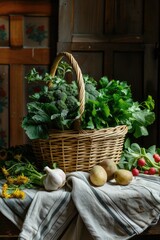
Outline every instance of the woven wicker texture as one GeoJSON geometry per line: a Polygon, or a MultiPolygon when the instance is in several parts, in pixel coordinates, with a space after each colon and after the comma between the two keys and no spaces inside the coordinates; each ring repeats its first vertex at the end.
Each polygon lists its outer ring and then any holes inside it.
{"type": "MultiPolygon", "coordinates": [[[[90,171],[93,166],[99,163],[108,158],[112,161],[118,163],[120,159],[122,151],[125,136],[128,129],[126,125],[97,130],[81,130],[76,128],[76,130],[53,130],[50,132],[49,139],[38,139],[32,141],[33,150],[37,159],[39,163],[46,162],[48,166],[52,167],[52,163],[56,162],[61,169],[66,173],[76,171],[90,171]]],[[[76,61],[70,53],[64,52],[58,55],[53,64],[51,70],[51,74],[54,76],[59,62],[64,56],[68,58],[76,74],[79,92],[80,110],[81,116],[84,110],[85,104],[85,88],[81,71],[76,61]]],[[[80,120],[78,126],[80,125],[80,120]]]]}

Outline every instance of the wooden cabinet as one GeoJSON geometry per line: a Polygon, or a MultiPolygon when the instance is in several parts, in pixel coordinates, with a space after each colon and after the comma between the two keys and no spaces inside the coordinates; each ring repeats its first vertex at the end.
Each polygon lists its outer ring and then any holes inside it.
{"type": "Polygon", "coordinates": [[[159,99],[158,68],[158,54],[156,54],[159,38],[159,1],[157,0],[149,1],[151,0],[105,0],[101,1],[97,0],[90,0],[86,1],[74,0],[69,1],[61,0],[59,2],[59,24],[58,47],[58,52],[65,51],[70,51],[76,58],[81,68],[83,73],[87,73],[93,76],[98,80],[101,76],[105,75],[111,78],[127,81],[131,86],[135,100],[142,101],[146,98],[148,94],[152,95],[156,102],[156,117],[157,119],[154,125],[149,128],[150,135],[141,140],[144,145],[160,144],[159,133],[159,112],[158,110],[160,106],[159,99]]]}
{"type": "MultiPolygon", "coordinates": [[[[4,90],[2,85],[1,88],[1,93],[3,90],[3,95],[6,93],[5,97],[7,102],[5,106],[5,113],[3,116],[3,108],[0,112],[1,115],[0,128],[1,145],[10,146],[24,144],[27,140],[23,130],[21,126],[21,122],[26,110],[26,101],[27,91],[24,77],[25,75],[25,69],[29,66],[50,66],[56,55],[57,31],[57,17],[58,13],[57,11],[58,1],[48,1],[50,0],[42,1],[10,1],[0,1],[0,76],[6,87],[4,90]]],[[[1,101],[3,100],[3,96],[1,95],[1,101]]]]}

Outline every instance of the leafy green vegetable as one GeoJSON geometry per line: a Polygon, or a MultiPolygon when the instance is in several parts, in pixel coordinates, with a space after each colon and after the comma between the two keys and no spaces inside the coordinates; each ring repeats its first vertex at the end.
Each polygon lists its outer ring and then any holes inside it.
{"type": "Polygon", "coordinates": [[[155,113],[151,111],[154,109],[154,101],[151,96],[148,96],[147,100],[142,103],[135,102],[132,97],[131,88],[126,82],[117,80],[113,80],[109,81],[107,77],[102,77],[99,82],[101,87],[98,89],[99,93],[94,101],[89,99],[86,103],[85,110],[82,120],[82,128],[86,129],[99,129],[109,127],[107,126],[127,125],[129,133],[133,134],[134,137],[137,138],[148,135],[147,126],[151,124],[155,121],[155,113]]]}
{"type": "MultiPolygon", "coordinates": [[[[141,103],[134,101],[132,95],[131,88],[126,81],[110,80],[104,76],[99,81],[99,85],[90,75],[83,75],[85,86],[85,110],[82,116],[81,123],[81,129],[100,129],[110,127],[114,127],[118,125],[127,125],[129,134],[131,134],[136,138],[148,135],[147,127],[155,121],[154,105],[154,101],[151,96],[141,103]]],[[[65,78],[67,73],[72,73],[72,69],[66,62],[61,62],[58,67],[57,71],[57,75],[53,77],[46,73],[44,77],[39,76],[35,69],[31,70],[30,74],[26,77],[29,82],[42,82],[43,84],[39,93],[35,93],[30,96],[31,102],[29,102],[27,106],[28,114],[24,118],[21,125],[30,139],[43,138],[47,138],[50,129],[52,128],[64,130],[65,129],[72,129],[75,121],[79,116],[79,108],[80,104],[78,100],[78,87],[75,81],[67,82],[65,78]]]]}
{"type": "MultiPolygon", "coordinates": [[[[140,103],[134,101],[132,97],[131,90],[130,86],[125,83],[121,83],[118,81],[114,81],[113,79],[114,83],[114,88],[119,90],[120,91],[116,90],[116,93],[113,94],[117,97],[116,101],[114,96],[114,102],[109,102],[113,104],[112,112],[112,116],[116,116],[115,121],[117,125],[125,124],[128,126],[130,134],[131,133],[133,133],[134,137],[139,138],[137,137],[149,135],[146,127],[154,122],[155,118],[155,114],[149,109],[147,104],[145,109],[144,104],[140,103]]],[[[147,100],[147,102],[150,102],[154,106],[154,102],[151,96],[150,95],[147,100]]],[[[108,89],[108,94],[111,94],[114,90],[112,87],[109,91],[108,89]]]]}
{"type": "Polygon", "coordinates": [[[110,110],[108,106],[104,101],[91,100],[89,99],[85,106],[85,111],[82,117],[82,128],[85,129],[98,129],[105,128],[109,126],[108,123],[108,118],[110,115],[110,110]]]}
{"type": "Polygon", "coordinates": [[[143,147],[139,147],[141,146],[137,143],[134,143],[130,144],[129,138],[125,143],[123,152],[122,153],[121,159],[118,165],[119,165],[120,168],[123,168],[128,170],[132,170],[133,168],[137,168],[142,172],[146,171],[144,170],[148,170],[152,167],[153,167],[158,170],[160,169],[160,164],[155,162],[154,157],[153,157],[156,152],[157,154],[159,150],[157,149],[155,145],[151,146],[147,149],[143,147]],[[140,159],[144,159],[146,163],[145,166],[139,166],[138,164],[138,160],[140,159]]]}
{"type": "Polygon", "coordinates": [[[99,93],[97,89],[97,83],[93,78],[88,75],[83,75],[83,77],[85,85],[85,99],[87,103],[89,99],[94,100],[96,100],[97,96],[98,98],[99,93]]]}
{"type": "Polygon", "coordinates": [[[38,73],[35,69],[31,70],[30,75],[29,73],[26,78],[31,82],[36,81],[34,82],[40,81],[44,83],[39,93],[35,93],[28,97],[32,100],[27,105],[28,114],[24,117],[22,123],[22,127],[30,139],[44,138],[45,140],[48,136],[50,128],[63,129],[68,129],[72,128],[73,123],[79,114],[79,110],[78,91],[77,85],[74,81],[69,84],[64,78],[66,73],[71,72],[71,67],[67,63],[63,62],[58,66],[58,75],[54,77],[50,76],[47,72],[44,77],[45,78],[40,77],[38,73]]]}

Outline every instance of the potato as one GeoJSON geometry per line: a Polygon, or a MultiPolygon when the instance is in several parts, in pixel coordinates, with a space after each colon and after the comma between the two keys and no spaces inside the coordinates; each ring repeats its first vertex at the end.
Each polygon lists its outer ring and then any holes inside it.
{"type": "Polygon", "coordinates": [[[91,169],[90,174],[90,176],[89,177],[92,184],[96,186],[103,186],[107,181],[107,174],[105,170],[102,166],[98,165],[96,165],[91,169]]]}
{"type": "Polygon", "coordinates": [[[114,176],[117,184],[122,185],[127,185],[132,181],[133,177],[132,172],[128,170],[123,169],[119,169],[115,172],[114,176]]]}
{"type": "Polygon", "coordinates": [[[105,170],[107,174],[107,181],[109,181],[113,179],[114,177],[114,173],[117,171],[118,167],[117,169],[117,164],[114,162],[108,159],[104,160],[100,163],[100,167],[101,165],[105,170]]]}

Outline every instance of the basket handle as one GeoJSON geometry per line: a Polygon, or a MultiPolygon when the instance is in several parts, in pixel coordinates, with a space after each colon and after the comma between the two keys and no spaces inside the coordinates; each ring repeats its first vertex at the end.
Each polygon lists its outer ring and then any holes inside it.
{"type": "Polygon", "coordinates": [[[76,74],[77,79],[78,87],[79,94],[78,99],[80,103],[79,112],[80,110],[80,117],[79,117],[80,119],[84,111],[85,107],[85,86],[82,73],[80,68],[77,62],[71,54],[67,52],[60,52],[55,59],[51,68],[50,74],[54,77],[59,63],[63,57],[67,57],[76,74]]]}

